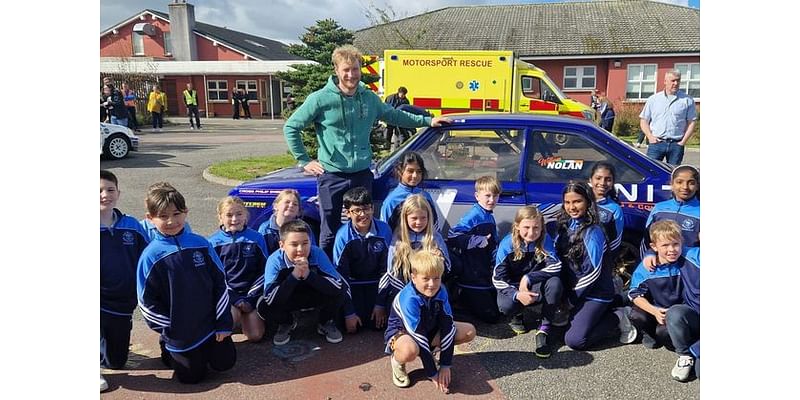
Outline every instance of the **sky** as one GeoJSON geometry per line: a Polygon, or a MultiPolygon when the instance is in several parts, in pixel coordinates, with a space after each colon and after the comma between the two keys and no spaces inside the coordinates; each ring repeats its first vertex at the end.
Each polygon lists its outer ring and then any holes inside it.
{"type": "MultiPolygon", "coordinates": [[[[355,30],[370,26],[366,11],[379,9],[393,10],[394,20],[449,6],[559,2],[564,0],[504,0],[498,1],[476,0],[272,0],[189,0],[195,7],[195,20],[209,24],[227,27],[234,30],[287,43],[299,43],[299,36],[305,32],[305,28],[314,25],[317,20],[331,18],[347,29],[355,30]]],[[[145,9],[167,12],[170,0],[100,0],[100,27],[101,32],[145,9]]],[[[699,0],[664,0],[661,2],[700,8],[699,0]]]]}

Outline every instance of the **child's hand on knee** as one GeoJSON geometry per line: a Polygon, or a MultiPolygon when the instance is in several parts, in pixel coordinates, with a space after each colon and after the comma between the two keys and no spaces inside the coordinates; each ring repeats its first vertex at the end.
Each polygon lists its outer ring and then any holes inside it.
{"type": "Polygon", "coordinates": [[[345,320],[346,329],[348,333],[354,333],[358,330],[356,329],[363,324],[357,314],[352,316],[346,317],[345,320]]]}

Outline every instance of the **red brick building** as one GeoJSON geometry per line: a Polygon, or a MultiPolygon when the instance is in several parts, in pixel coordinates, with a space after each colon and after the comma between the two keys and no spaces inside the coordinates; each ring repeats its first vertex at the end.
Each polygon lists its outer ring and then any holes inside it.
{"type": "Polygon", "coordinates": [[[167,95],[169,115],[185,116],[187,112],[182,99],[182,92],[190,81],[198,92],[199,108],[202,116],[232,117],[232,93],[240,87],[248,95],[251,113],[254,118],[278,118],[285,105],[286,89],[274,73],[288,70],[292,64],[306,64],[312,62],[288,53],[286,45],[277,41],[195,21],[193,5],[177,1],[169,4],[169,13],[146,9],[100,33],[100,71],[103,76],[110,75],[116,81],[132,81],[141,99],[156,82],[167,95]]]}

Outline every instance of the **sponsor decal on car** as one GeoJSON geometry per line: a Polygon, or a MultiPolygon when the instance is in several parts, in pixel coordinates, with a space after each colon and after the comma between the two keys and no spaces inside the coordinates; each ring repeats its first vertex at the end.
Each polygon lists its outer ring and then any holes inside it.
{"type": "Polygon", "coordinates": [[[564,170],[580,170],[583,168],[584,160],[575,160],[563,159],[560,157],[547,157],[536,160],[539,165],[547,169],[564,170]]]}

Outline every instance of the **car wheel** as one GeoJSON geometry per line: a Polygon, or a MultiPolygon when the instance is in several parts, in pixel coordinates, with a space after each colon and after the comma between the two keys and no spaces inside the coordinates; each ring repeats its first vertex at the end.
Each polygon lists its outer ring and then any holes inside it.
{"type": "Polygon", "coordinates": [[[129,152],[131,146],[128,138],[121,134],[116,134],[111,136],[106,140],[104,148],[104,153],[108,158],[115,159],[121,159],[127,156],[129,152]]]}
{"type": "Polygon", "coordinates": [[[614,274],[622,279],[623,290],[629,290],[632,274],[640,262],[638,246],[624,240],[620,245],[614,265],[614,274]]]}
{"type": "Polygon", "coordinates": [[[570,136],[563,134],[554,134],[554,139],[553,139],[555,143],[556,144],[560,146],[566,146],[569,141],[570,137],[570,136]]]}

